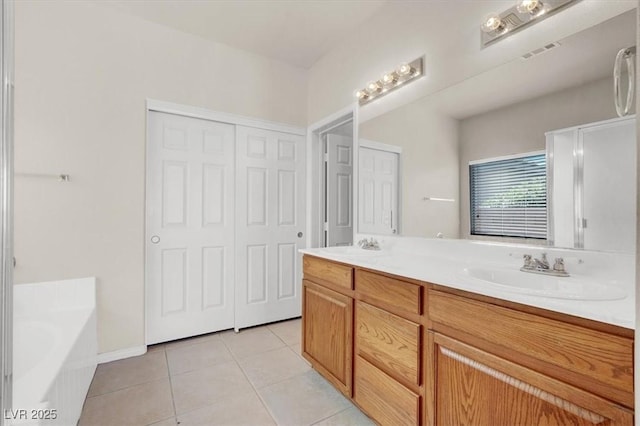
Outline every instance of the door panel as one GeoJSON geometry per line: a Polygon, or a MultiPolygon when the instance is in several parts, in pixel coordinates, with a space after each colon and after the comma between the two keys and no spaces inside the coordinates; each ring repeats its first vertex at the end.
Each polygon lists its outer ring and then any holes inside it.
{"type": "Polygon", "coordinates": [[[161,290],[162,306],[162,313],[165,315],[177,312],[184,312],[186,303],[185,302],[187,291],[186,287],[187,283],[187,256],[186,249],[168,249],[162,251],[162,286],[161,290]]]}
{"type": "Polygon", "coordinates": [[[399,216],[398,207],[398,167],[399,157],[397,153],[362,147],[359,150],[359,171],[358,232],[367,233],[389,235],[397,233],[399,216]]]}
{"type": "Polygon", "coordinates": [[[297,280],[295,274],[297,253],[295,244],[288,243],[278,244],[278,294],[277,296],[278,300],[295,297],[296,293],[296,286],[297,280]]]}
{"type": "Polygon", "coordinates": [[[234,221],[234,126],[226,124],[158,112],[149,112],[147,160],[146,251],[146,343],[151,344],[226,329],[233,328],[234,266],[234,221]]]}
{"type": "Polygon", "coordinates": [[[326,134],[327,159],[326,178],[326,221],[327,225],[326,230],[325,246],[334,246],[351,245],[353,241],[352,196],[353,186],[352,182],[353,166],[353,142],[351,137],[333,134],[326,134]]]}
{"type": "Polygon", "coordinates": [[[633,421],[632,411],[580,389],[498,357],[471,346],[439,334],[430,333],[436,381],[435,388],[435,423],[439,425],[489,425],[493,426],[522,425],[631,425],[633,421]]]}
{"type": "Polygon", "coordinates": [[[224,272],[225,259],[226,251],[225,247],[203,247],[203,309],[211,308],[221,306],[226,298],[224,284],[226,278],[224,272]]]}
{"type": "Polygon", "coordinates": [[[301,312],[301,258],[296,251],[306,245],[303,233],[305,229],[305,151],[304,138],[300,136],[246,127],[237,126],[237,195],[236,202],[237,222],[236,245],[237,263],[236,310],[235,325],[236,329],[299,316],[301,312]]]}
{"type": "Polygon", "coordinates": [[[203,200],[203,226],[214,226],[222,224],[224,220],[225,194],[224,190],[225,186],[225,168],[221,166],[206,164],[203,167],[203,186],[201,196],[203,200]]]}

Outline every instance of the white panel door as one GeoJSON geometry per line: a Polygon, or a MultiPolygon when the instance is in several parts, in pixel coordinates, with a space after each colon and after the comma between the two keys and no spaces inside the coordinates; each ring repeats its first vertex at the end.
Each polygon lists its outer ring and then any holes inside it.
{"type": "Polygon", "coordinates": [[[149,112],[147,159],[146,252],[146,343],[151,344],[231,328],[234,320],[234,125],[226,124],[158,112],[149,112]]]}
{"type": "Polygon", "coordinates": [[[358,233],[365,233],[389,235],[397,233],[398,213],[398,154],[391,152],[368,148],[360,147],[359,152],[358,193],[358,233]]]}
{"type": "Polygon", "coordinates": [[[636,132],[635,119],[580,129],[583,151],[583,213],[586,225],[583,230],[585,249],[596,250],[634,252],[636,244],[636,132]]]}
{"type": "Polygon", "coordinates": [[[235,326],[236,330],[259,324],[301,316],[301,258],[297,249],[305,247],[306,238],[303,234],[305,227],[305,142],[302,136],[238,126],[236,139],[237,159],[236,180],[237,184],[236,213],[236,259],[237,263],[236,288],[236,313],[235,326]]]}
{"type": "Polygon", "coordinates": [[[352,137],[332,134],[326,134],[326,141],[326,225],[325,246],[338,246],[351,245],[353,241],[352,208],[353,203],[352,196],[352,180],[353,166],[352,137]]]}

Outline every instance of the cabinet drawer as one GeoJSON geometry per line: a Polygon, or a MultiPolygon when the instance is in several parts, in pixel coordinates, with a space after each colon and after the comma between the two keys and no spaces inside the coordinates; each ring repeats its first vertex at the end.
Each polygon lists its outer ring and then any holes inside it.
{"type": "Polygon", "coordinates": [[[363,300],[367,300],[374,304],[380,303],[384,306],[393,307],[406,312],[419,315],[422,313],[422,287],[419,285],[362,270],[356,270],[355,288],[363,300]]]}
{"type": "Polygon", "coordinates": [[[377,422],[382,426],[389,425],[395,426],[400,425],[418,425],[420,412],[420,396],[410,391],[392,378],[369,363],[361,357],[356,357],[356,368],[354,388],[354,401],[377,422]]]}
{"type": "Polygon", "coordinates": [[[326,260],[306,255],[303,258],[303,272],[305,278],[331,284],[337,287],[349,290],[353,290],[353,268],[326,260]]]}
{"type": "Polygon", "coordinates": [[[475,345],[484,347],[544,373],[623,404],[629,407],[633,407],[633,340],[576,325],[478,301],[468,299],[431,289],[428,300],[429,317],[433,322],[433,330],[448,334],[459,332],[465,333],[469,341],[474,340],[475,345]]]}
{"type": "Polygon", "coordinates": [[[360,301],[356,305],[356,340],[359,355],[396,378],[418,386],[420,385],[420,334],[420,325],[360,301]]]}

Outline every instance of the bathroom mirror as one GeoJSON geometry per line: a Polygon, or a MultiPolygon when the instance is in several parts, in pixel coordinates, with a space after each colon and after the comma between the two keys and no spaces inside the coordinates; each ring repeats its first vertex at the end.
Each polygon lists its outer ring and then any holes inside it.
{"type": "MultiPolygon", "coordinates": [[[[625,183],[617,182],[618,198],[626,200],[624,206],[634,209],[625,215],[616,215],[620,209],[598,195],[611,190],[596,187],[599,180],[591,177],[578,181],[582,187],[571,187],[566,193],[553,195],[553,156],[547,153],[548,139],[562,132],[602,122],[615,123],[617,116],[614,102],[613,75],[614,61],[619,50],[636,44],[636,10],[632,10],[583,31],[525,54],[497,67],[433,94],[359,124],[359,139],[393,146],[401,151],[399,168],[401,221],[400,234],[406,236],[476,239],[612,251],[632,251],[635,244],[621,246],[616,244],[613,228],[599,229],[598,220],[580,222],[584,233],[597,232],[598,238],[583,237],[582,242],[565,236],[574,234],[574,218],[583,219],[578,211],[571,211],[572,216],[559,220],[553,209],[575,210],[586,201],[595,214],[617,224],[614,228],[633,236],[629,239],[635,241],[635,178],[625,183]],[[505,230],[503,236],[485,235],[479,222],[478,205],[471,203],[470,186],[476,195],[483,190],[477,179],[484,163],[484,169],[516,162],[532,169],[529,156],[542,155],[542,174],[536,188],[551,187],[546,196],[543,225],[533,237],[516,236],[505,230]],[[568,196],[573,203],[562,203],[568,196]],[[564,238],[555,237],[559,229],[564,238]],[[474,171],[470,179],[470,164],[474,171]]],[[[630,144],[633,153],[609,155],[608,163],[599,165],[601,179],[607,179],[606,170],[612,175],[621,167],[631,167],[626,176],[635,176],[635,134],[630,144]]],[[[575,160],[570,153],[564,167],[557,158],[555,173],[561,170],[573,180],[581,177],[573,169],[575,160]]],[[[608,135],[602,135],[599,146],[603,151],[584,159],[584,167],[602,156],[608,135]]]]}

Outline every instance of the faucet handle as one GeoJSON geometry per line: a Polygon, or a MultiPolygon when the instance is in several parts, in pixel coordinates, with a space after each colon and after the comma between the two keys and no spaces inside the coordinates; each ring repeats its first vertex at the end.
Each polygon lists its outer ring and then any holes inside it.
{"type": "Polygon", "coordinates": [[[524,254],[523,257],[524,265],[525,269],[527,267],[532,267],[532,263],[533,263],[532,259],[532,255],[528,254],[524,254]]]}
{"type": "Polygon", "coordinates": [[[553,266],[553,270],[556,271],[561,272],[565,272],[565,267],[563,258],[555,258],[555,262],[553,266]]]}

